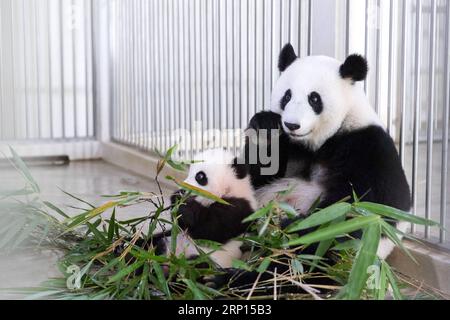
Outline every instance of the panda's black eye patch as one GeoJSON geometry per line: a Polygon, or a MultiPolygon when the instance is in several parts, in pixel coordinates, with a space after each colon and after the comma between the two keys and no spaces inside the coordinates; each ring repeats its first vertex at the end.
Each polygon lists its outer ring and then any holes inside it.
{"type": "Polygon", "coordinates": [[[290,89],[288,89],[285,93],[280,102],[280,106],[282,110],[284,110],[286,106],[290,101],[292,97],[292,94],[290,89]]]}
{"type": "Polygon", "coordinates": [[[208,180],[206,174],[202,171],[201,171],[196,174],[195,179],[199,185],[204,186],[206,186],[208,182],[208,180]]]}
{"type": "Polygon", "coordinates": [[[323,109],[323,105],[321,97],[318,93],[314,91],[315,92],[311,92],[308,97],[308,101],[311,106],[316,114],[320,114],[321,113],[323,109]]]}

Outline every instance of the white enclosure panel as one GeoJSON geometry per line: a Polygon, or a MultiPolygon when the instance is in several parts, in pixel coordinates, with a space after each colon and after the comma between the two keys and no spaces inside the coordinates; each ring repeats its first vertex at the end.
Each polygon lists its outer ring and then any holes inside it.
{"type": "Polygon", "coordinates": [[[92,70],[92,0],[0,0],[0,140],[16,141],[21,140],[76,139],[95,137],[92,70]]]}

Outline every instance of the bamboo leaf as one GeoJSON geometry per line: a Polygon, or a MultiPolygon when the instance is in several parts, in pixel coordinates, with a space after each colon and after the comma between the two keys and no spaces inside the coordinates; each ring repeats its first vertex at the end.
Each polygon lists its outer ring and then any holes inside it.
{"type": "Polygon", "coordinates": [[[104,204],[99,207],[93,209],[73,218],[69,219],[67,227],[67,229],[62,233],[65,234],[70,231],[85,223],[106,211],[107,210],[117,205],[119,203],[112,201],[111,201],[104,204]]]}
{"type": "Polygon", "coordinates": [[[296,272],[300,274],[302,274],[304,273],[304,269],[303,265],[299,260],[295,259],[291,259],[291,263],[292,269],[296,272]]]}
{"type": "Polygon", "coordinates": [[[116,230],[115,225],[116,225],[115,216],[116,208],[114,208],[110,219],[109,221],[108,230],[108,240],[110,243],[113,239],[114,235],[114,231],[116,230]]]}
{"type": "Polygon", "coordinates": [[[269,204],[264,207],[263,207],[252,214],[244,219],[242,222],[245,223],[253,221],[258,219],[267,215],[268,212],[272,210],[273,206],[273,204],[271,201],[269,204]]]}
{"type": "Polygon", "coordinates": [[[149,266],[148,264],[144,264],[144,266],[138,289],[138,295],[140,299],[145,299],[146,293],[149,289],[148,288],[149,283],[148,282],[149,266]]]}
{"type": "Polygon", "coordinates": [[[161,160],[158,160],[156,168],[156,175],[158,176],[164,167],[166,162],[167,161],[163,159],[159,159],[161,160]]]}
{"type": "Polygon", "coordinates": [[[360,202],[354,204],[355,207],[364,209],[376,214],[391,218],[397,220],[410,222],[416,224],[430,226],[439,226],[441,225],[437,222],[416,216],[404,211],[391,207],[385,205],[367,202],[360,202]]]}
{"type": "Polygon", "coordinates": [[[181,188],[187,191],[189,191],[196,195],[206,198],[215,202],[217,202],[226,205],[230,205],[228,202],[213,194],[207,191],[197,187],[189,184],[183,181],[179,181],[173,177],[167,176],[166,179],[173,181],[181,188]]]}
{"type": "Polygon", "coordinates": [[[160,265],[160,264],[155,261],[152,262],[153,270],[155,271],[160,288],[161,288],[170,300],[171,298],[171,293],[169,289],[168,284],[164,275],[164,273],[160,265]]]}
{"type": "Polygon", "coordinates": [[[339,243],[332,248],[332,250],[334,250],[339,251],[352,249],[357,251],[360,248],[361,242],[359,239],[352,239],[341,243],[339,243]]]}
{"type": "Polygon", "coordinates": [[[393,290],[393,295],[394,299],[399,300],[403,300],[403,296],[401,293],[400,289],[399,289],[397,284],[397,280],[389,265],[384,261],[381,261],[385,269],[387,277],[391,286],[393,290]]]}
{"type": "Polygon", "coordinates": [[[170,165],[174,163],[172,159],[172,155],[175,150],[176,150],[177,146],[176,144],[167,150],[166,154],[163,156],[157,151],[160,156],[163,158],[159,160],[157,164],[157,176],[159,175],[167,163],[170,165]]]}
{"type": "Polygon", "coordinates": [[[35,193],[35,191],[27,187],[25,187],[19,190],[8,190],[0,191],[0,200],[10,197],[19,196],[29,195],[35,193]]]}
{"type": "Polygon", "coordinates": [[[78,201],[88,205],[89,206],[94,209],[95,207],[95,206],[88,202],[68,192],[64,190],[63,191],[60,187],[60,191],[72,198],[78,201]]]}
{"type": "Polygon", "coordinates": [[[261,237],[266,231],[272,219],[272,213],[269,213],[269,214],[266,218],[263,224],[259,230],[258,232],[258,236],[261,237]]]}
{"type": "Polygon", "coordinates": [[[109,279],[107,283],[117,282],[125,276],[133,272],[142,266],[144,262],[142,261],[138,261],[121,270],[109,279]]]}
{"type": "Polygon", "coordinates": [[[51,209],[65,218],[69,219],[71,218],[60,209],[51,203],[47,201],[43,201],[43,202],[47,207],[51,209]]]}
{"type": "Polygon", "coordinates": [[[92,277],[94,278],[102,275],[113,268],[114,267],[121,261],[120,257],[116,257],[108,262],[107,264],[95,272],[92,277]]]}
{"type": "Polygon", "coordinates": [[[23,161],[20,157],[12,147],[9,147],[11,153],[13,157],[12,161],[16,167],[30,184],[32,188],[36,193],[40,193],[40,189],[38,185],[34,179],[25,163],[23,161]]]}
{"type": "Polygon", "coordinates": [[[382,262],[380,266],[380,271],[379,288],[377,288],[376,296],[377,300],[384,300],[386,295],[388,278],[387,279],[386,268],[385,266],[382,262]]]}
{"type": "MultiPolygon", "coordinates": [[[[320,242],[316,250],[315,255],[321,257],[323,257],[325,254],[329,249],[335,240],[336,239],[331,238],[331,239],[324,240],[320,242]]],[[[329,225],[334,225],[337,223],[341,222],[346,218],[343,216],[339,216],[338,218],[321,226],[320,229],[327,227],[329,225]]],[[[317,266],[317,262],[315,262],[311,267],[310,272],[312,272],[317,266]]]]}
{"type": "Polygon", "coordinates": [[[252,270],[249,265],[245,262],[241,260],[237,259],[233,259],[232,263],[232,267],[238,269],[249,271],[253,271],[252,270]]]}
{"type": "Polygon", "coordinates": [[[288,217],[293,218],[297,216],[298,214],[296,210],[290,205],[288,203],[282,202],[283,203],[278,203],[278,207],[284,212],[285,212],[288,217]]]}
{"type": "Polygon", "coordinates": [[[36,230],[36,228],[44,223],[44,222],[39,219],[35,219],[28,223],[28,224],[25,228],[21,230],[19,236],[15,239],[13,244],[12,244],[10,249],[12,250],[16,248],[24,241],[30,237],[32,232],[36,230]]]}
{"type": "Polygon", "coordinates": [[[205,296],[199,288],[198,288],[194,282],[188,279],[183,279],[183,282],[185,282],[189,289],[193,294],[194,295],[194,299],[199,300],[205,300],[206,298],[205,296]]]}
{"type": "Polygon", "coordinates": [[[175,162],[175,161],[169,159],[168,161],[167,159],[167,164],[174,169],[178,171],[186,171],[187,167],[185,164],[179,162],[175,162]]]}
{"type": "Polygon", "coordinates": [[[270,264],[271,260],[269,257],[265,257],[259,266],[258,265],[257,272],[259,272],[260,273],[265,272],[270,264]]]}
{"type": "Polygon", "coordinates": [[[21,231],[24,227],[27,221],[25,217],[20,217],[12,223],[8,229],[8,231],[3,235],[2,236],[0,240],[0,249],[5,249],[9,243],[11,241],[18,235],[19,235],[21,231]]]}
{"type": "Polygon", "coordinates": [[[108,244],[110,243],[104,235],[98,230],[96,225],[88,222],[86,224],[90,232],[94,235],[96,240],[104,244],[108,244]]]}
{"type": "Polygon", "coordinates": [[[381,221],[381,225],[383,233],[397,246],[413,261],[417,264],[418,264],[417,260],[412,255],[409,251],[403,244],[401,240],[397,235],[396,233],[396,229],[384,221],[381,221]]]}
{"type": "Polygon", "coordinates": [[[372,215],[370,216],[358,217],[341,222],[330,226],[326,228],[317,230],[299,238],[296,238],[288,242],[288,246],[293,246],[303,244],[309,244],[336,237],[337,236],[346,234],[357,230],[362,229],[371,224],[376,223],[382,218],[376,215],[372,215]]]}
{"type": "Polygon", "coordinates": [[[290,225],[286,228],[286,232],[290,233],[306,229],[326,223],[346,214],[351,210],[351,204],[344,202],[340,202],[342,203],[337,203],[330,206],[317,212],[302,220],[296,221],[290,225]]]}
{"type": "Polygon", "coordinates": [[[366,285],[366,281],[368,277],[368,267],[374,264],[376,257],[377,250],[381,234],[380,224],[376,223],[368,225],[363,234],[361,241],[362,245],[353,264],[347,285],[346,297],[352,300],[360,298],[362,291],[366,285]]]}

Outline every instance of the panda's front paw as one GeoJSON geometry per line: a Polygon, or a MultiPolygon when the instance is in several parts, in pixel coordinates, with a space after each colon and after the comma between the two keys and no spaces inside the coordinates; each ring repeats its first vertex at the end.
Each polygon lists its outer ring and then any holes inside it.
{"type": "Polygon", "coordinates": [[[278,130],[282,128],[281,123],[281,117],[279,114],[269,111],[262,111],[260,112],[255,114],[251,119],[248,126],[247,130],[249,129],[253,129],[257,131],[261,129],[265,129],[269,130],[274,129],[278,129],[278,130]]]}
{"type": "Polygon", "coordinates": [[[254,115],[250,121],[247,129],[246,130],[246,135],[250,143],[257,145],[270,145],[274,139],[278,139],[283,134],[281,122],[281,116],[276,113],[268,111],[263,111],[254,115]]]}

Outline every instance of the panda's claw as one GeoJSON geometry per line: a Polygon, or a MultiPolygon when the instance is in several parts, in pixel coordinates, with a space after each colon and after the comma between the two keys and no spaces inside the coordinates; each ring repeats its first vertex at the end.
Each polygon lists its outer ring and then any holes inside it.
{"type": "Polygon", "coordinates": [[[225,285],[225,282],[223,278],[219,275],[211,275],[207,276],[203,276],[200,280],[200,284],[201,283],[207,287],[214,289],[219,289],[225,285]]]}

